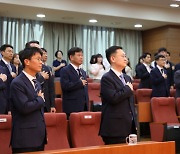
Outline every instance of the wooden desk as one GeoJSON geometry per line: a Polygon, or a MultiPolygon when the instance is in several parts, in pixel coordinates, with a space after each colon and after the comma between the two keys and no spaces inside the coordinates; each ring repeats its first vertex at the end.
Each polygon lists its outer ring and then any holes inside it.
{"type": "Polygon", "coordinates": [[[41,152],[27,153],[30,154],[175,154],[175,143],[174,141],[168,142],[154,142],[151,141],[147,142],[138,142],[138,144],[136,145],[119,144],[113,145],[94,146],[90,147],[78,148],[67,149],[57,150],[45,151],[41,152]]]}

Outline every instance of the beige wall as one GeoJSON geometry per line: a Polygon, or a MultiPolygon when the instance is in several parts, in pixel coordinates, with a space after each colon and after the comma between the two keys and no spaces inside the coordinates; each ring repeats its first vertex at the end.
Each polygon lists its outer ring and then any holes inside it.
{"type": "Polygon", "coordinates": [[[146,52],[148,51],[149,52],[153,55],[159,49],[157,48],[163,47],[167,48],[167,50],[171,52],[171,61],[176,64],[180,62],[180,26],[164,26],[166,27],[162,27],[145,31],[142,32],[143,46],[143,51],[146,52]]]}

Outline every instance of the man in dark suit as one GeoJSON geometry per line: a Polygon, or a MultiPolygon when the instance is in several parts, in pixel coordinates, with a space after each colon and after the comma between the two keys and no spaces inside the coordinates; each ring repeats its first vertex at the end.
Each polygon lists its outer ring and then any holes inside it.
{"type": "Polygon", "coordinates": [[[165,56],[158,54],[155,58],[155,60],[157,64],[155,68],[153,69],[152,70],[150,74],[151,79],[152,83],[152,97],[168,97],[170,93],[169,88],[169,87],[167,79],[167,72],[165,68],[164,68],[166,61],[165,56]]]}
{"type": "Polygon", "coordinates": [[[175,71],[174,72],[176,72],[178,70],[180,70],[180,63],[179,63],[175,65],[175,71]]]}
{"type": "Polygon", "coordinates": [[[40,49],[35,47],[30,48],[23,49],[19,54],[19,56],[23,66],[23,70],[19,76],[18,76],[12,81],[10,91],[10,96],[12,104],[12,132],[10,145],[12,146],[12,153],[19,153],[36,151],[40,151],[44,150],[44,146],[47,142],[46,137],[46,129],[43,110],[45,105],[44,104],[44,95],[41,91],[40,83],[36,79],[36,73],[40,72],[42,67],[42,63],[41,58],[42,53],[40,49]]]}
{"type": "Polygon", "coordinates": [[[149,53],[145,53],[142,55],[143,63],[137,67],[137,74],[138,76],[141,80],[138,88],[140,89],[144,88],[148,88],[151,89],[151,83],[150,76],[150,72],[152,68],[150,65],[151,61],[151,54],[149,53]]]}
{"type": "Polygon", "coordinates": [[[0,62],[0,66],[2,66],[3,67],[5,71],[4,73],[6,74],[7,78],[6,82],[5,80],[6,87],[5,91],[6,95],[6,100],[7,98],[8,102],[6,113],[9,111],[10,111],[10,99],[9,101],[10,94],[9,96],[10,92],[9,94],[10,90],[10,85],[12,81],[16,76],[16,69],[14,65],[9,62],[12,60],[13,56],[13,48],[12,46],[8,44],[5,44],[1,46],[0,49],[2,56],[2,58],[0,62]]]}
{"type": "Polygon", "coordinates": [[[37,74],[37,78],[38,80],[41,84],[45,99],[45,112],[51,112],[55,113],[56,112],[55,105],[55,96],[54,79],[54,74],[53,76],[51,67],[46,64],[47,58],[47,50],[43,48],[41,48],[43,55],[42,54],[42,59],[43,63],[41,72],[37,74]]]}
{"type": "Polygon", "coordinates": [[[6,94],[6,84],[5,83],[7,79],[7,74],[6,76],[5,71],[3,67],[1,65],[0,68],[0,114],[5,114],[7,111],[8,99],[7,101],[6,94]]]}
{"type": "Polygon", "coordinates": [[[176,89],[176,97],[180,97],[180,70],[177,70],[175,73],[174,77],[174,81],[176,89]]]}
{"type": "Polygon", "coordinates": [[[106,145],[107,144],[112,144],[125,143],[125,139],[129,134],[136,133],[136,119],[134,103],[133,98],[133,88],[130,77],[122,73],[122,71],[125,67],[127,64],[127,59],[125,54],[123,50],[118,46],[113,46],[106,50],[106,57],[109,62],[111,66],[111,67],[110,71],[103,75],[102,79],[101,80],[101,88],[102,110],[102,115],[100,129],[99,134],[102,138],[106,145]]]}
{"type": "Polygon", "coordinates": [[[87,78],[86,73],[80,66],[83,62],[83,53],[82,49],[77,47],[72,47],[68,52],[68,57],[70,61],[70,63],[69,65],[62,68],[61,73],[61,85],[63,94],[62,96],[63,110],[67,115],[68,118],[70,114],[70,113],[74,112],[87,111],[88,107],[88,93],[87,78]]]}

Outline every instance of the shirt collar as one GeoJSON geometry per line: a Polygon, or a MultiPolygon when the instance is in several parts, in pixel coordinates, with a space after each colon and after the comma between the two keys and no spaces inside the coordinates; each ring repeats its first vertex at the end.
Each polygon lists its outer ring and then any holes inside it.
{"type": "Polygon", "coordinates": [[[34,79],[36,79],[36,77],[34,77],[29,74],[23,70],[22,72],[26,75],[27,78],[31,81],[34,79]]]}
{"type": "Polygon", "coordinates": [[[119,76],[123,74],[123,73],[116,70],[111,67],[111,69],[118,77],[119,79],[119,76]]]}
{"type": "Polygon", "coordinates": [[[163,70],[163,67],[161,67],[158,65],[155,66],[160,70],[160,73],[162,68],[163,70]]]}
{"type": "Polygon", "coordinates": [[[2,56],[2,61],[7,65],[11,63],[8,63],[2,56]]]}
{"type": "Polygon", "coordinates": [[[144,67],[149,67],[151,66],[145,63],[142,63],[146,66],[144,67]]]}
{"type": "Polygon", "coordinates": [[[73,67],[75,70],[80,69],[80,68],[71,63],[70,63],[73,67]]]}

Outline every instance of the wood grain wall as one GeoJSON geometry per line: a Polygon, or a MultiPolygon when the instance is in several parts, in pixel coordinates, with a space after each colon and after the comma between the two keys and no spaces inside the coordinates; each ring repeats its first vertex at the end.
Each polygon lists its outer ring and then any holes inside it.
{"type": "Polygon", "coordinates": [[[153,56],[161,46],[167,48],[168,52],[169,50],[171,54],[171,61],[176,64],[179,63],[180,63],[180,26],[164,26],[166,27],[162,27],[145,31],[142,32],[143,48],[143,52],[149,52],[152,54],[152,58],[155,56],[153,56]]]}

